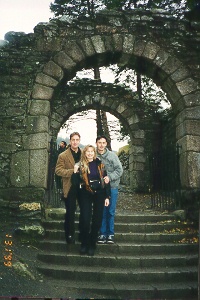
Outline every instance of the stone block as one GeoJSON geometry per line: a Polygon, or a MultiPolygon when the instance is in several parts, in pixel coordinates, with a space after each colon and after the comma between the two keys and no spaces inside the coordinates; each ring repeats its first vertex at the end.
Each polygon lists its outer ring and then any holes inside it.
{"type": "Polygon", "coordinates": [[[70,41],[68,40],[64,42],[64,49],[65,53],[73,59],[73,61],[78,62],[79,62],[85,59],[85,55],[84,54],[80,48],[75,41],[70,41]]]}
{"type": "Polygon", "coordinates": [[[167,74],[171,74],[175,72],[181,65],[181,62],[176,58],[172,56],[169,56],[162,66],[162,68],[167,74]]]}
{"type": "Polygon", "coordinates": [[[23,137],[23,143],[24,147],[26,150],[35,149],[47,149],[49,145],[49,134],[47,133],[38,133],[34,134],[31,134],[27,136],[23,137]]]}
{"type": "Polygon", "coordinates": [[[53,59],[54,59],[55,63],[56,63],[60,66],[65,69],[70,70],[74,67],[75,67],[76,63],[63,51],[60,51],[59,53],[55,55],[53,59]]]}
{"type": "Polygon", "coordinates": [[[183,96],[190,93],[194,91],[198,88],[197,82],[195,82],[192,78],[188,78],[182,81],[177,83],[176,85],[178,89],[183,96]]]}
{"type": "Polygon", "coordinates": [[[145,48],[146,44],[147,43],[141,40],[136,40],[134,46],[134,48],[133,53],[137,56],[141,56],[145,48]]]}
{"type": "Polygon", "coordinates": [[[10,172],[11,185],[17,187],[25,187],[29,185],[30,168],[29,161],[29,151],[21,151],[16,153],[15,152],[12,156],[11,163],[11,174],[10,172]]]}
{"type": "Polygon", "coordinates": [[[181,66],[172,74],[171,75],[171,79],[175,82],[179,82],[189,77],[189,73],[187,69],[185,68],[187,67],[181,66]]]}
{"type": "Polygon", "coordinates": [[[77,43],[81,45],[82,48],[88,57],[89,57],[95,54],[95,50],[92,42],[90,38],[86,38],[83,40],[77,41],[77,43]]]}
{"type": "Polygon", "coordinates": [[[1,150],[4,154],[9,153],[16,152],[14,151],[18,150],[19,146],[22,146],[17,143],[9,142],[2,142],[1,140],[0,147],[0,152],[1,150]]]}
{"type": "Polygon", "coordinates": [[[157,54],[154,60],[154,62],[157,66],[161,67],[167,60],[169,56],[169,53],[166,52],[162,50],[160,50],[157,54]]]}
{"type": "Polygon", "coordinates": [[[152,42],[148,42],[146,45],[145,50],[144,48],[143,56],[149,58],[147,59],[153,60],[159,51],[160,47],[156,44],[152,42]]]}
{"type": "Polygon", "coordinates": [[[138,130],[133,133],[133,137],[139,139],[143,139],[145,137],[145,133],[144,130],[138,130]]]}
{"type": "Polygon", "coordinates": [[[27,119],[27,123],[26,132],[27,134],[43,132],[48,132],[49,126],[49,121],[48,117],[44,116],[28,116],[27,119]]]}
{"type": "Polygon", "coordinates": [[[51,99],[54,91],[54,89],[52,89],[52,88],[37,84],[35,84],[33,88],[32,97],[34,99],[36,99],[41,100],[39,99],[49,100],[51,99]]]}
{"type": "Polygon", "coordinates": [[[181,123],[185,120],[200,120],[200,106],[195,106],[197,107],[193,107],[185,109],[180,113],[178,115],[176,119],[176,125],[182,124],[181,123]]]}
{"type": "Polygon", "coordinates": [[[38,115],[49,116],[50,112],[50,103],[49,101],[41,100],[35,100],[35,99],[30,101],[29,110],[30,115],[34,115],[36,116],[38,115]]]}
{"type": "Polygon", "coordinates": [[[188,151],[200,152],[200,136],[197,136],[187,135],[182,138],[178,140],[178,145],[181,146],[181,151],[185,152],[188,151]]]}
{"type": "Polygon", "coordinates": [[[133,53],[135,38],[136,37],[130,34],[126,34],[124,37],[123,48],[123,53],[130,54],[132,54],[133,53]]]}
{"type": "Polygon", "coordinates": [[[58,82],[58,81],[49,76],[44,74],[45,73],[39,73],[36,77],[36,82],[42,85],[48,86],[49,87],[53,87],[57,86],[58,82]]]}
{"type": "Polygon", "coordinates": [[[131,125],[139,122],[139,119],[137,115],[135,114],[133,115],[129,118],[127,120],[128,124],[131,125]]]}
{"type": "Polygon", "coordinates": [[[176,131],[176,135],[177,139],[179,139],[186,135],[190,135],[199,136],[200,134],[200,120],[185,120],[177,127],[176,131]]]}
{"type": "Polygon", "coordinates": [[[191,94],[189,94],[183,97],[185,104],[186,107],[192,107],[190,106],[200,105],[200,92],[198,91],[196,92],[195,92],[191,94]]]}
{"type": "Polygon", "coordinates": [[[114,50],[114,47],[112,37],[110,34],[109,36],[107,36],[103,37],[103,39],[106,51],[111,52],[115,51],[114,50]]]}
{"type": "Polygon", "coordinates": [[[47,183],[48,165],[48,153],[46,149],[41,149],[37,150],[31,150],[30,153],[30,184],[33,186],[41,188],[45,188],[47,187],[47,183]]]}
{"type": "Polygon", "coordinates": [[[122,52],[123,46],[123,38],[121,34],[113,34],[112,39],[113,37],[113,41],[115,52],[122,52]]]}
{"type": "Polygon", "coordinates": [[[186,152],[182,154],[180,158],[180,167],[181,183],[183,188],[200,188],[200,153],[194,152],[186,152]]]}
{"type": "Polygon", "coordinates": [[[123,113],[126,109],[126,107],[124,103],[120,104],[116,109],[116,111],[123,115],[123,113]]]}
{"type": "Polygon", "coordinates": [[[59,66],[52,61],[49,61],[44,67],[43,72],[48,75],[53,77],[60,81],[63,77],[64,74],[63,71],[60,66],[59,66]]]}
{"type": "Polygon", "coordinates": [[[92,42],[95,50],[97,54],[98,53],[105,53],[106,49],[105,48],[104,42],[100,35],[94,35],[96,36],[92,36],[91,39],[92,42]]]}

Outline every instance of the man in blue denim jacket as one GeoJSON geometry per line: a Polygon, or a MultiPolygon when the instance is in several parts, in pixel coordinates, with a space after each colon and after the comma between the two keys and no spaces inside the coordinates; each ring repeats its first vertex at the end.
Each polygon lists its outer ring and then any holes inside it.
{"type": "Polygon", "coordinates": [[[108,207],[104,207],[104,210],[102,224],[100,231],[100,235],[98,239],[98,243],[101,244],[107,243],[112,244],[114,243],[114,221],[118,195],[118,188],[123,171],[123,169],[118,157],[114,152],[110,151],[106,148],[107,144],[107,140],[106,136],[102,135],[96,138],[97,153],[97,157],[101,160],[104,165],[108,175],[104,177],[105,183],[110,182],[111,190],[111,196],[110,203],[108,207]]]}

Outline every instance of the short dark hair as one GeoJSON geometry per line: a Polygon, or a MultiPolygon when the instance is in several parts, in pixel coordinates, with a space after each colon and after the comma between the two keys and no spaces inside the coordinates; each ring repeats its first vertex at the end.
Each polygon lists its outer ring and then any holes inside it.
{"type": "Polygon", "coordinates": [[[66,146],[68,144],[64,141],[60,141],[66,146]]]}
{"type": "Polygon", "coordinates": [[[78,135],[80,139],[80,134],[78,132],[74,132],[70,134],[70,141],[72,137],[76,135],[78,135]]]}
{"type": "Polygon", "coordinates": [[[104,135],[99,135],[98,137],[97,135],[96,142],[101,139],[103,138],[107,141],[105,142],[108,142],[108,138],[104,135]]]}

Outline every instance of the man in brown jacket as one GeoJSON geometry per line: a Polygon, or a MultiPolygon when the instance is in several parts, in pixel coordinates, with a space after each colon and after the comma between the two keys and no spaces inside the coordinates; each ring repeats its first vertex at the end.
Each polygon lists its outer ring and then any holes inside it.
{"type": "Polygon", "coordinates": [[[71,185],[71,176],[74,171],[74,165],[80,161],[81,151],[79,147],[80,141],[80,134],[77,132],[73,132],[70,136],[70,145],[67,150],[60,154],[57,161],[55,171],[57,175],[62,177],[64,199],[66,210],[65,220],[64,225],[66,241],[69,244],[75,243],[75,236],[74,238],[75,230],[75,221],[76,201],[78,192],[77,188],[71,185]]]}

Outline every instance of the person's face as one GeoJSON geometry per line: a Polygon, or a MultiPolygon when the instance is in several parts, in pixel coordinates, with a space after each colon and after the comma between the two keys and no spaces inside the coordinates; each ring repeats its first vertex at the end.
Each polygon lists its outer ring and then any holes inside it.
{"type": "Polygon", "coordinates": [[[77,151],[78,148],[80,143],[80,137],[77,135],[75,135],[71,138],[70,143],[71,148],[73,151],[77,151]]]}
{"type": "Polygon", "coordinates": [[[85,155],[88,161],[92,161],[94,159],[94,155],[95,153],[93,148],[91,147],[89,147],[85,153],[85,155]]]}
{"type": "Polygon", "coordinates": [[[62,148],[66,147],[65,146],[65,145],[62,141],[60,144],[61,149],[62,148]]]}
{"type": "Polygon", "coordinates": [[[107,145],[106,139],[102,138],[100,139],[96,142],[97,150],[99,153],[104,153],[105,149],[107,145]]]}

